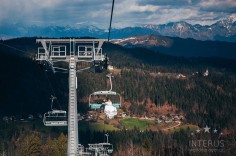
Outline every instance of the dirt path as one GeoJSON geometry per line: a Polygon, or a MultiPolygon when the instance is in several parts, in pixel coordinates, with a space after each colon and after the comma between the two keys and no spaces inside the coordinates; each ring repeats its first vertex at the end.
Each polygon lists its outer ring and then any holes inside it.
{"type": "Polygon", "coordinates": [[[180,121],[176,121],[177,124],[178,122],[178,124],[171,127],[165,128],[161,130],[165,130],[164,131],[172,129],[176,127],[180,126],[181,122],[180,121]]]}

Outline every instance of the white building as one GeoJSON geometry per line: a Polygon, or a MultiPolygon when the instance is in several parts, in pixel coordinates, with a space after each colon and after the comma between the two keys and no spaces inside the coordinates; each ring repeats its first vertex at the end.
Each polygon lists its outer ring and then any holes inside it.
{"type": "Polygon", "coordinates": [[[207,77],[209,74],[208,68],[204,73],[203,76],[207,77]]]}

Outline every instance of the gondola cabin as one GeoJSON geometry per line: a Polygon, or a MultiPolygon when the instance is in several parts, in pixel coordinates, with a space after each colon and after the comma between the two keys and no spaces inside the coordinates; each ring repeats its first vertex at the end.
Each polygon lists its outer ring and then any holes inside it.
{"type": "Polygon", "coordinates": [[[67,126],[67,112],[63,110],[54,110],[50,111],[44,114],[43,122],[45,126],[67,126]]]}

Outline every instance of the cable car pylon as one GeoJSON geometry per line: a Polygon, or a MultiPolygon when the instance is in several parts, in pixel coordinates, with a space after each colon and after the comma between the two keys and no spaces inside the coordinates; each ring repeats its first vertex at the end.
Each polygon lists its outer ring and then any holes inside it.
{"type": "MultiPolygon", "coordinates": [[[[79,150],[81,146],[79,143],[78,129],[77,108],[77,62],[90,62],[92,66],[96,66],[100,69],[106,69],[105,65],[107,64],[107,60],[105,56],[102,52],[102,44],[107,40],[103,39],[37,39],[36,42],[42,44],[42,47],[38,48],[38,54],[36,60],[40,63],[49,64],[48,68],[52,68],[52,71],[55,71],[55,62],[59,62],[61,61],[69,63],[69,89],[68,112],[68,133],[67,156],[74,156],[81,155],[81,150],[79,155],[79,150]],[[66,51],[69,49],[69,52],[66,51]]],[[[52,122],[45,125],[47,126],[62,125],[67,123],[52,122]]],[[[52,116],[52,113],[48,112],[46,117],[52,116]]],[[[64,113],[59,111],[56,113],[64,113]]]]}
{"type": "MultiPolygon", "coordinates": [[[[36,58],[39,64],[43,64],[47,63],[46,65],[50,67],[55,74],[55,69],[54,62],[58,62],[63,61],[69,63],[69,105],[68,111],[69,109],[68,116],[68,133],[67,156],[76,156],[91,155],[91,153],[84,152],[84,148],[79,142],[78,130],[77,109],[77,85],[76,68],[78,62],[90,62],[94,69],[100,71],[107,68],[109,64],[108,61],[108,57],[102,53],[102,46],[105,40],[103,39],[36,39],[36,42],[42,44],[42,47],[38,48],[38,54],[36,58]],[[67,51],[69,48],[69,54],[67,51]]],[[[88,150],[95,151],[95,155],[110,155],[113,151],[113,145],[109,143],[100,143],[98,144],[89,144],[88,150]]],[[[108,37],[108,43],[110,39],[110,34],[114,5],[115,0],[113,0],[110,21],[108,37]]]]}

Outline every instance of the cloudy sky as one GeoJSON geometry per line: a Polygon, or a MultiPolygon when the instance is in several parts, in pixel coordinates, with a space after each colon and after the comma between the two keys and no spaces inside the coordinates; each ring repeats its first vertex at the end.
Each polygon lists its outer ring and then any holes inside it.
{"type": "MultiPolygon", "coordinates": [[[[210,25],[219,19],[236,13],[236,0],[115,0],[113,27],[121,27],[134,26],[142,24],[165,24],[169,22],[184,21],[194,24],[210,25]]],[[[112,0],[1,0],[0,7],[0,25],[6,24],[12,24],[41,25],[41,26],[48,25],[70,25],[74,26],[85,25],[93,25],[102,28],[108,28],[111,8],[112,0]]]]}

